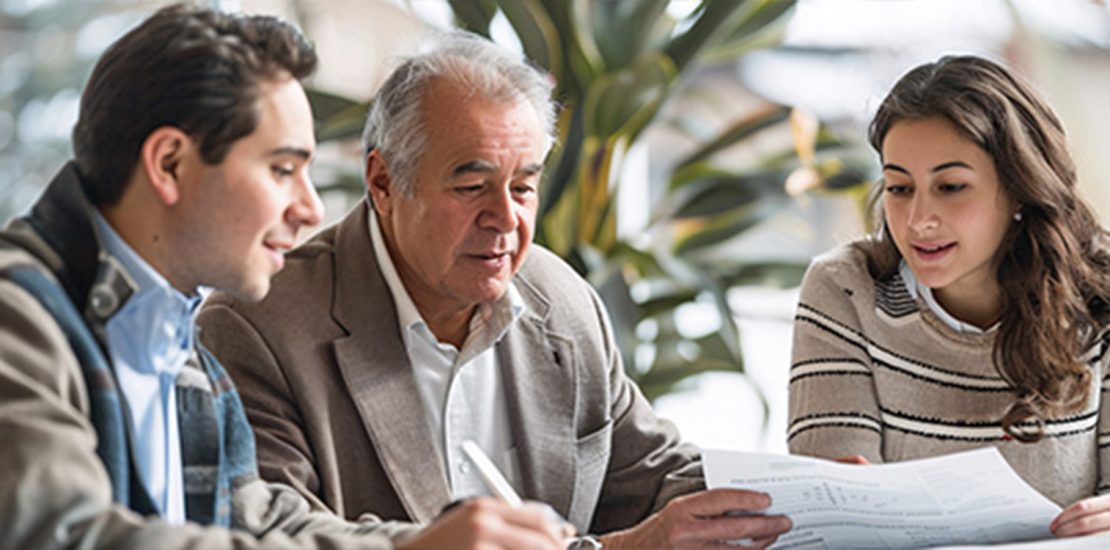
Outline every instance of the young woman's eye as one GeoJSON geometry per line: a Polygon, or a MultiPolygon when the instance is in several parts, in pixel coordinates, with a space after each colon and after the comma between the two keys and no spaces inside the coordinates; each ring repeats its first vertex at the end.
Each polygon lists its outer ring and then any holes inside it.
{"type": "Polygon", "coordinates": [[[942,184],[938,186],[940,191],[946,193],[951,193],[961,191],[968,186],[965,184],[961,184],[952,183],[948,184],[942,184]]]}
{"type": "Polygon", "coordinates": [[[911,190],[910,186],[906,185],[902,185],[890,184],[885,187],[885,192],[892,195],[903,195],[909,193],[911,190]]]}
{"type": "Polygon", "coordinates": [[[274,175],[279,178],[284,178],[292,176],[294,173],[294,168],[290,166],[274,165],[270,167],[274,175]]]}

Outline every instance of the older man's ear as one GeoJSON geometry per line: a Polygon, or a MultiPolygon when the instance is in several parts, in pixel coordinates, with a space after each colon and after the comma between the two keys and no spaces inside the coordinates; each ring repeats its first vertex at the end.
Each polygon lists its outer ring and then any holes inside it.
{"type": "Polygon", "coordinates": [[[364,175],[368,192],[377,214],[383,217],[387,217],[391,211],[390,197],[395,191],[387,164],[379,151],[375,150],[368,153],[365,171],[364,175]]]}

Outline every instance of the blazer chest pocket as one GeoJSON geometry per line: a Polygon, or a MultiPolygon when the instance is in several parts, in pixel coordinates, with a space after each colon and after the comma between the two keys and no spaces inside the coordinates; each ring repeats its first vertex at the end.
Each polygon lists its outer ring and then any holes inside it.
{"type": "Polygon", "coordinates": [[[610,454],[611,448],[612,420],[609,420],[598,429],[578,439],[576,444],[578,478],[584,480],[603,477],[610,454]]]}
{"type": "Polygon", "coordinates": [[[576,525],[581,532],[587,531],[595,511],[605,477],[611,451],[612,420],[606,422],[599,428],[577,439],[575,448],[576,456],[575,470],[570,477],[573,481],[573,497],[567,519],[576,525]]]}

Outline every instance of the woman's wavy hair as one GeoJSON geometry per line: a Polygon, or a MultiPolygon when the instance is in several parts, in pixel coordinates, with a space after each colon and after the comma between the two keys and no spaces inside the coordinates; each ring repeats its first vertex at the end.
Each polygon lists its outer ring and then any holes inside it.
{"type": "MultiPolygon", "coordinates": [[[[1003,190],[1018,206],[1021,219],[1012,223],[997,252],[997,277],[1002,295],[998,334],[992,354],[997,369],[1015,389],[1016,399],[1002,419],[1003,430],[1020,441],[1033,442],[1043,439],[1045,418],[1080,412],[1087,404],[1092,373],[1084,363],[1084,354],[1108,336],[1105,329],[1110,322],[1110,236],[1076,190],[1076,169],[1066,146],[1065,130],[1051,109],[1030,85],[999,64],[975,56],[947,56],[912,69],[899,80],[881,104],[869,127],[869,142],[880,155],[886,134],[899,121],[943,117],[992,157],[1003,190]]],[[[880,280],[895,274],[901,257],[883,220],[880,180],[871,203],[878,231],[856,245],[866,254],[870,275],[880,280]]]]}

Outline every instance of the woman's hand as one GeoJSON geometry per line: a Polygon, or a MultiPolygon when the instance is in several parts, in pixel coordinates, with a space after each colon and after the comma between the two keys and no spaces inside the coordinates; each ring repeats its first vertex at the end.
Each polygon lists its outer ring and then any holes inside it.
{"type": "Polygon", "coordinates": [[[1101,495],[1080,500],[1069,506],[1053,520],[1049,527],[1053,534],[1058,537],[1068,537],[1081,536],[1110,531],[1110,495],[1101,495]]]}
{"type": "Polygon", "coordinates": [[[853,455],[849,456],[846,456],[833,459],[837,462],[848,464],[865,465],[870,465],[869,461],[861,455],[853,455]]]}

